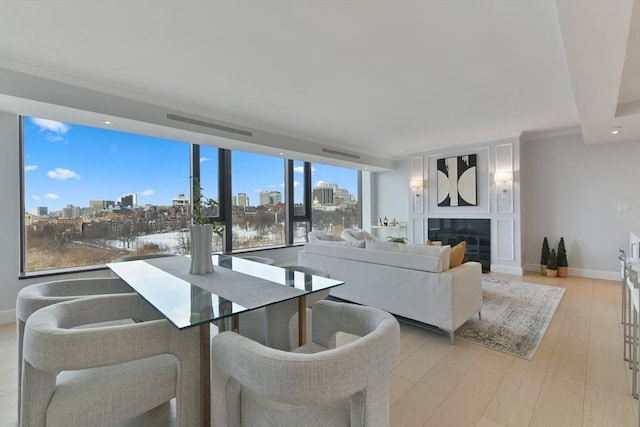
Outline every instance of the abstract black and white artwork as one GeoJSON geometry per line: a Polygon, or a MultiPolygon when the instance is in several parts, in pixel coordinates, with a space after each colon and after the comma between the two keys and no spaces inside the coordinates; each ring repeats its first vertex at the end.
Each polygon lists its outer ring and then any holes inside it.
{"type": "Polygon", "coordinates": [[[437,194],[438,200],[437,204],[444,207],[453,206],[477,206],[477,154],[468,155],[438,159],[437,162],[437,172],[438,176],[437,180],[438,188],[437,194]]]}

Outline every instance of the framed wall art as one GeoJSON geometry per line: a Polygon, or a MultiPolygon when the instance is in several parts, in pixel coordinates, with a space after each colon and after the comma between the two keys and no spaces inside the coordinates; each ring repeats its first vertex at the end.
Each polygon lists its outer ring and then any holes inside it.
{"type": "Polygon", "coordinates": [[[477,154],[468,155],[438,159],[437,162],[437,205],[446,207],[453,206],[477,206],[477,154]]]}

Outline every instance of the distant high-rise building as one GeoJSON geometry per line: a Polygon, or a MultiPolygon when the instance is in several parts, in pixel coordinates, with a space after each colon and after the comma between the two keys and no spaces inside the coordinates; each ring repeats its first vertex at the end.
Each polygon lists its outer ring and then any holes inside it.
{"type": "Polygon", "coordinates": [[[96,210],[104,210],[108,209],[116,204],[115,201],[107,200],[90,200],[89,203],[89,207],[96,210]]]}
{"type": "Polygon", "coordinates": [[[48,214],[48,208],[46,207],[35,207],[31,209],[30,213],[34,216],[47,216],[48,214]]]}
{"type": "Polygon", "coordinates": [[[281,192],[277,191],[261,191],[259,195],[259,205],[271,205],[280,204],[282,199],[281,192]]]}
{"type": "Polygon", "coordinates": [[[237,200],[237,206],[244,207],[248,207],[249,205],[249,198],[246,193],[238,193],[237,200]]]}
{"type": "Polygon", "coordinates": [[[69,203],[66,207],[61,210],[61,218],[64,219],[69,219],[80,218],[81,216],[81,208],[70,204],[69,203]]]}
{"type": "Polygon", "coordinates": [[[118,199],[118,203],[121,207],[125,208],[129,207],[133,207],[137,206],[137,194],[133,193],[129,193],[121,196],[118,199]]]}
{"type": "Polygon", "coordinates": [[[184,193],[179,193],[177,196],[172,199],[172,206],[176,207],[179,206],[185,206],[189,204],[189,200],[185,195],[184,193]]]}
{"type": "Polygon", "coordinates": [[[323,187],[317,187],[312,190],[312,199],[315,203],[316,199],[320,205],[328,205],[333,204],[334,192],[333,188],[329,187],[321,186],[323,187]]]}
{"type": "Polygon", "coordinates": [[[237,196],[233,195],[232,196],[232,206],[237,206],[237,196]]]}
{"type": "Polygon", "coordinates": [[[338,190],[334,190],[334,204],[337,204],[350,201],[350,194],[348,190],[346,189],[336,189],[338,190]]]}

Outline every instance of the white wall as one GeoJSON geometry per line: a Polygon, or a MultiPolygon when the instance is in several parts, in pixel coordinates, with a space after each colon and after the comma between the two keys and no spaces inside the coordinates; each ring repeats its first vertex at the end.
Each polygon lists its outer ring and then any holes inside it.
{"type": "MultiPolygon", "coordinates": [[[[389,212],[402,218],[413,218],[416,225],[431,217],[492,218],[492,270],[517,273],[517,269],[539,271],[539,261],[542,238],[547,236],[552,247],[556,246],[560,236],[564,237],[567,249],[570,275],[615,280],[619,277],[618,248],[629,248],[629,232],[640,229],[640,141],[599,145],[585,145],[578,134],[535,140],[521,140],[517,138],[420,154],[424,161],[424,172],[427,180],[424,214],[412,214],[408,183],[411,173],[411,159],[401,162],[395,171],[372,174],[375,216],[389,212]],[[435,158],[475,153],[479,155],[478,183],[479,187],[479,206],[465,211],[460,208],[438,208],[436,200],[435,158]],[[499,196],[492,175],[495,170],[497,146],[513,143],[514,197],[514,214],[497,213],[496,209],[499,196]],[[497,224],[509,224],[510,220],[513,225],[513,262],[499,258],[495,242],[497,224]],[[618,212],[618,205],[628,205],[628,212],[618,212]]],[[[510,242],[500,240],[498,244],[504,246],[510,242]]]]}
{"type": "Polygon", "coordinates": [[[589,277],[615,279],[619,277],[618,248],[628,248],[630,231],[640,229],[640,141],[598,145],[584,145],[579,134],[543,140],[522,142],[522,168],[523,196],[522,207],[524,212],[523,225],[525,261],[531,270],[538,269],[542,238],[547,236],[552,247],[556,245],[560,237],[564,237],[568,255],[570,274],[589,277]],[[617,204],[629,204],[629,212],[617,213],[617,204]]]}
{"type": "MultiPolygon", "coordinates": [[[[387,217],[388,221],[392,221],[394,218],[399,222],[410,222],[409,207],[410,190],[409,185],[410,175],[408,161],[398,162],[396,169],[386,172],[371,173],[371,212],[370,219],[372,223],[378,223],[380,218],[387,217]]],[[[384,238],[388,235],[395,235],[395,232],[385,231],[379,230],[379,237],[384,238]]],[[[401,234],[406,237],[407,230],[402,230],[401,234]]]]}
{"type": "Polygon", "coordinates": [[[492,270],[516,274],[522,274],[523,269],[521,236],[519,171],[520,167],[520,142],[517,136],[478,144],[418,154],[411,159],[401,162],[394,171],[374,174],[376,187],[374,192],[376,215],[384,215],[388,212],[396,213],[409,223],[408,235],[413,243],[423,243],[427,237],[427,221],[429,217],[438,218],[487,218],[491,220],[492,245],[491,266],[492,270]],[[457,156],[468,154],[477,154],[477,173],[478,205],[469,207],[437,207],[437,171],[436,162],[438,158],[457,156]],[[505,164],[503,152],[506,147],[508,166],[513,172],[515,180],[513,187],[509,194],[509,212],[497,212],[496,184],[492,180],[499,158],[505,164]],[[425,189],[421,196],[423,201],[422,212],[415,212],[409,182],[412,176],[416,176],[416,165],[422,164],[422,175],[425,179],[425,189]]]}

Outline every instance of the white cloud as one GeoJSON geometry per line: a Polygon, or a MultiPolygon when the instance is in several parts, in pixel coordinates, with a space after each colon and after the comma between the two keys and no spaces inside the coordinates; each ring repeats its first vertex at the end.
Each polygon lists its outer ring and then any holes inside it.
{"type": "Polygon", "coordinates": [[[37,118],[31,118],[32,122],[39,127],[41,131],[47,131],[51,132],[55,134],[63,135],[67,133],[70,128],[70,126],[63,122],[37,118]]]}
{"type": "Polygon", "coordinates": [[[294,180],[293,185],[295,187],[299,186],[300,184],[300,182],[294,180]]]}
{"type": "Polygon", "coordinates": [[[154,194],[154,191],[151,189],[147,189],[141,192],[140,193],[141,196],[150,196],[154,194]]]}
{"type": "Polygon", "coordinates": [[[315,187],[319,187],[327,184],[324,180],[320,180],[315,183],[315,187]]]}
{"type": "Polygon", "coordinates": [[[39,167],[36,165],[25,165],[24,170],[26,172],[35,170],[39,167]]]}
{"type": "Polygon", "coordinates": [[[31,199],[34,200],[40,200],[40,196],[36,195],[32,195],[31,199]]]}
{"type": "Polygon", "coordinates": [[[44,197],[47,199],[51,200],[55,200],[59,198],[59,195],[58,195],[54,193],[47,193],[44,197]]]}
{"type": "Polygon", "coordinates": [[[46,139],[50,142],[66,142],[65,138],[59,135],[51,134],[47,134],[46,139]]]}
{"type": "Polygon", "coordinates": [[[211,160],[210,158],[206,157],[202,156],[204,157],[200,157],[200,163],[206,162],[211,160]]]}
{"type": "Polygon", "coordinates": [[[45,174],[52,179],[63,180],[72,179],[70,178],[80,179],[80,176],[75,172],[69,169],[59,168],[55,168],[57,169],[49,171],[45,174]]]}

